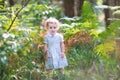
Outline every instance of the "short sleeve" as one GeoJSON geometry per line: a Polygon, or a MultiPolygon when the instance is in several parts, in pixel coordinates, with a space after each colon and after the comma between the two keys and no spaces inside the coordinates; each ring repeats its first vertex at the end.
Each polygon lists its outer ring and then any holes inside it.
{"type": "Polygon", "coordinates": [[[45,35],[44,39],[44,43],[47,44],[48,43],[47,38],[45,35]]]}
{"type": "Polygon", "coordinates": [[[63,35],[60,35],[60,42],[64,42],[64,40],[63,35]]]}

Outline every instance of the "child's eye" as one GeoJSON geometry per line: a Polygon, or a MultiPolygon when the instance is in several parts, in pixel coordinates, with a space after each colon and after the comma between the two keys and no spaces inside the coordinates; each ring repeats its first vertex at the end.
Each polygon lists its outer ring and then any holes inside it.
{"type": "Polygon", "coordinates": [[[56,29],[56,27],[53,28],[56,29]]]}
{"type": "Polygon", "coordinates": [[[48,27],[51,29],[52,29],[52,27],[48,27]]]}
{"type": "Polygon", "coordinates": [[[49,27],[50,29],[54,28],[52,29],[56,29],[56,27],[49,27]]]}

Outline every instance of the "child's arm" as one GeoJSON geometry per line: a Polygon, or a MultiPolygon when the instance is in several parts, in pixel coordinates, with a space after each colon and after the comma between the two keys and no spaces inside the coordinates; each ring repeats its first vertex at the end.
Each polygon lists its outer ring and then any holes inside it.
{"type": "Polygon", "coordinates": [[[65,50],[64,46],[65,48],[64,42],[61,42],[61,46],[60,44],[61,50],[61,56],[63,59],[65,54],[65,50]]]}
{"type": "Polygon", "coordinates": [[[47,57],[47,52],[48,48],[47,50],[47,44],[44,44],[44,57],[46,61],[48,56],[47,57]]]}

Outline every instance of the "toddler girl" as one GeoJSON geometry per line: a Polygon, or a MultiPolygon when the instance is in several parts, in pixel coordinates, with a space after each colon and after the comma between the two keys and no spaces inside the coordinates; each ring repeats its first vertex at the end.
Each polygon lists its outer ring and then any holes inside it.
{"type": "Polygon", "coordinates": [[[64,43],[63,36],[59,33],[57,32],[60,26],[60,24],[58,20],[54,18],[50,18],[46,20],[46,24],[45,26],[48,31],[48,34],[45,35],[44,40],[44,48],[45,62],[45,67],[47,71],[49,71],[55,69],[59,69],[60,72],[63,73],[63,68],[68,65],[68,64],[65,54],[64,43]]]}

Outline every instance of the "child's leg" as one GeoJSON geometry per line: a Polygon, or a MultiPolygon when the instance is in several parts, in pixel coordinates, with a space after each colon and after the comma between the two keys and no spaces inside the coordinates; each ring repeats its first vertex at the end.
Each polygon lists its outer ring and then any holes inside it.
{"type": "Polygon", "coordinates": [[[55,74],[54,70],[49,69],[45,70],[47,71],[47,74],[49,78],[52,78],[52,80],[56,80],[55,75],[55,74]]]}
{"type": "Polygon", "coordinates": [[[64,69],[62,68],[60,68],[59,71],[61,74],[64,74],[64,69]]]}
{"type": "Polygon", "coordinates": [[[47,73],[50,73],[52,71],[50,69],[46,69],[47,73]]]}
{"type": "Polygon", "coordinates": [[[64,68],[60,68],[59,71],[60,74],[59,74],[58,78],[61,80],[65,80],[64,68]]]}
{"type": "Polygon", "coordinates": [[[46,69],[47,75],[50,77],[52,75],[52,71],[54,71],[50,69],[46,69]]]}
{"type": "Polygon", "coordinates": [[[51,69],[46,69],[46,75],[47,73],[46,77],[49,78],[51,77],[51,69]]]}

